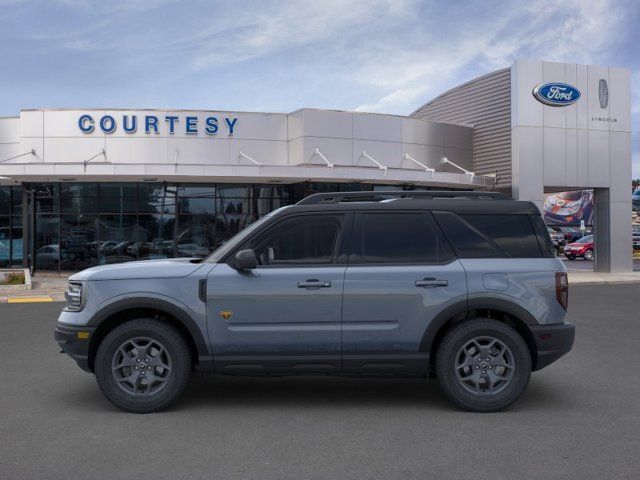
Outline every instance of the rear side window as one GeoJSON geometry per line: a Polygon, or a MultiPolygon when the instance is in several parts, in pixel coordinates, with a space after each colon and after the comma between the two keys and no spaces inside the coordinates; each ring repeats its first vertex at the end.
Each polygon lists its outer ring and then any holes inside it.
{"type": "Polygon", "coordinates": [[[394,213],[360,213],[356,218],[353,254],[350,259],[350,263],[366,263],[370,264],[391,263],[444,263],[454,259],[454,254],[450,246],[438,228],[430,214],[422,212],[416,213],[392,212],[394,213]]]}
{"type": "Polygon", "coordinates": [[[482,214],[457,215],[450,212],[437,212],[436,217],[448,238],[452,242],[461,258],[494,258],[498,257],[521,258],[536,258],[548,255],[543,255],[538,237],[529,215],[504,215],[482,214]]]}
{"type": "Polygon", "coordinates": [[[435,217],[449,240],[455,248],[460,258],[498,258],[504,256],[498,247],[489,239],[455,214],[451,212],[434,212],[435,217]]]}

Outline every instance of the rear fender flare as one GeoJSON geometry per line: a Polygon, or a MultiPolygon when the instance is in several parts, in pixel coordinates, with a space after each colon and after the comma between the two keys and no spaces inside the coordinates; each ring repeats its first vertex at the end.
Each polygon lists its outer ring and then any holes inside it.
{"type": "Polygon", "coordinates": [[[471,311],[476,310],[497,310],[509,314],[527,325],[539,325],[534,316],[523,307],[513,302],[506,300],[490,298],[479,298],[455,303],[442,310],[429,324],[423,336],[420,346],[420,351],[425,352],[430,352],[434,341],[438,333],[445,324],[454,317],[463,317],[471,311]]]}

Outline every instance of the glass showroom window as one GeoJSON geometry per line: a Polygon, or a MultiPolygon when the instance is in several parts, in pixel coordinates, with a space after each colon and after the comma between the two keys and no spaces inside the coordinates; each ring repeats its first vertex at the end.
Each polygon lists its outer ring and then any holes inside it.
{"type": "Polygon", "coordinates": [[[0,267],[10,267],[11,255],[11,187],[0,187],[0,267]]]}
{"type": "Polygon", "coordinates": [[[60,266],[60,246],[59,242],[60,222],[59,214],[39,214],[37,217],[37,228],[35,238],[35,261],[38,268],[50,270],[58,270],[60,266]]]}
{"type": "Polygon", "coordinates": [[[71,271],[80,270],[94,266],[98,264],[98,257],[99,247],[97,239],[98,237],[98,214],[93,214],[82,213],[75,215],[61,215],[60,222],[60,249],[61,253],[60,264],[61,270],[67,270],[71,271]]]}
{"type": "MultiPolygon", "coordinates": [[[[172,184],[157,182],[65,182],[26,185],[35,194],[35,268],[43,269],[79,270],[93,265],[156,258],[205,256],[256,219],[282,206],[294,203],[315,192],[371,190],[373,186],[361,184],[303,182],[295,185],[172,184]]],[[[0,265],[22,265],[22,187],[0,187],[0,265]]]]}
{"type": "Polygon", "coordinates": [[[130,261],[137,259],[137,247],[135,246],[137,235],[137,214],[101,214],[99,217],[99,226],[98,231],[100,242],[98,254],[98,259],[100,264],[105,264],[118,263],[130,261]]]}
{"type": "Polygon", "coordinates": [[[0,218],[0,267],[5,268],[10,266],[11,254],[11,217],[2,215],[0,218]]]}

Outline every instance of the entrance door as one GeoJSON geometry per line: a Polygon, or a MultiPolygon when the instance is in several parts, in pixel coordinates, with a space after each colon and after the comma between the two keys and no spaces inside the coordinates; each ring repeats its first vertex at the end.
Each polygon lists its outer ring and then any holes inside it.
{"type": "Polygon", "coordinates": [[[428,366],[428,355],[420,349],[422,339],[431,320],[447,306],[467,301],[467,289],[464,269],[438,228],[430,213],[415,212],[361,213],[356,215],[352,243],[353,247],[345,277],[343,305],[343,333],[342,338],[343,372],[364,373],[368,370],[383,371],[390,373],[424,373],[428,366]]]}
{"type": "Polygon", "coordinates": [[[340,368],[341,307],[344,277],[346,266],[338,254],[345,238],[347,214],[313,214],[291,215],[277,222],[238,249],[252,248],[259,259],[258,268],[248,271],[238,271],[226,264],[217,265],[207,276],[207,308],[208,330],[213,347],[216,369],[221,373],[300,372],[337,372],[340,368]]]}

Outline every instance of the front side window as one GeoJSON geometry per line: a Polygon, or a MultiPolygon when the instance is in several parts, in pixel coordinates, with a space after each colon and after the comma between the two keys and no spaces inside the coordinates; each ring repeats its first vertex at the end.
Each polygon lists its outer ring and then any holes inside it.
{"type": "Polygon", "coordinates": [[[354,251],[349,262],[374,264],[385,263],[444,263],[453,259],[454,255],[451,248],[434,223],[430,214],[422,212],[410,213],[394,212],[392,213],[366,213],[358,215],[354,251]]]}
{"type": "Polygon", "coordinates": [[[342,215],[311,215],[309,216],[299,216],[279,222],[262,235],[250,243],[246,248],[253,248],[258,258],[259,265],[265,266],[274,265],[292,265],[331,264],[335,256],[342,226],[342,215]]]}

